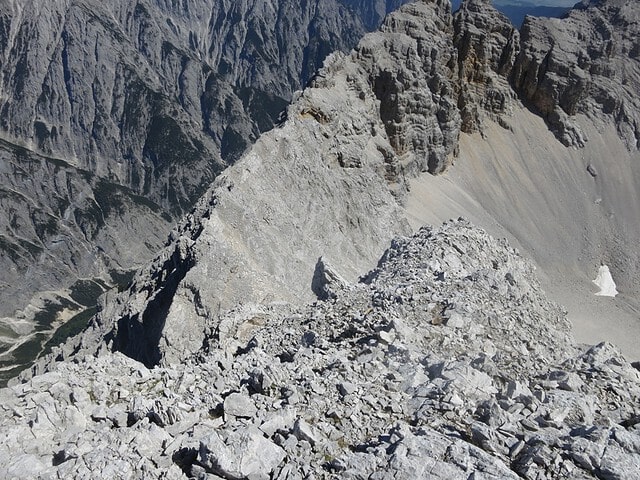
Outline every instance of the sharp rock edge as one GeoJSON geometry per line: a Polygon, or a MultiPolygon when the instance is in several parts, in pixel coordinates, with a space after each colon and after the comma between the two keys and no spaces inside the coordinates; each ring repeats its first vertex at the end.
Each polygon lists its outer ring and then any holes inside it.
{"type": "MultiPolygon", "coordinates": [[[[484,120],[494,120],[508,129],[510,113],[519,100],[508,80],[517,77],[524,53],[518,33],[487,1],[470,0],[453,16],[448,0],[410,3],[387,17],[379,32],[368,34],[350,55],[334,54],[289,108],[286,123],[263,137],[242,160],[219,177],[195,209],[172,235],[172,242],[151,265],[140,273],[129,290],[108,302],[82,343],[100,346],[105,336],[111,349],[122,351],[150,366],[179,359],[198,350],[209,326],[219,315],[240,302],[305,300],[312,297],[313,273],[320,255],[339,268],[337,272],[349,280],[370,267],[393,235],[407,230],[394,198],[402,203],[408,178],[424,171],[436,173],[446,170],[455,157],[460,132],[482,131],[484,120]]],[[[582,21],[599,22],[608,11],[601,5],[579,12],[582,21]]],[[[616,121],[605,110],[598,115],[616,121]]]]}

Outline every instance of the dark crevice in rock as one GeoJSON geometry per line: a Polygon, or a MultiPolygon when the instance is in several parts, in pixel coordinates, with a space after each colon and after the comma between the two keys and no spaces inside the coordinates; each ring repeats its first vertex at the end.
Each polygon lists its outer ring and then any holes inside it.
{"type": "Polygon", "coordinates": [[[181,258],[180,252],[176,251],[173,256],[166,261],[162,269],[156,278],[156,289],[147,293],[153,296],[142,312],[120,318],[117,323],[117,327],[112,346],[114,351],[119,351],[136,360],[141,362],[150,368],[158,365],[162,357],[159,346],[168,313],[179,285],[193,265],[193,260],[189,258],[181,258]]]}

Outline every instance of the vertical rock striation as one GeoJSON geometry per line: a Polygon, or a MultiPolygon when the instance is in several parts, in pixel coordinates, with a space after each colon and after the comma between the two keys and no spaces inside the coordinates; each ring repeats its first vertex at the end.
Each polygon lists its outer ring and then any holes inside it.
{"type": "Polygon", "coordinates": [[[456,14],[454,24],[454,41],[458,54],[458,104],[462,119],[461,130],[466,133],[472,133],[481,129],[482,121],[485,115],[506,125],[506,118],[511,106],[515,100],[515,96],[509,85],[508,80],[512,70],[515,58],[520,48],[520,39],[518,31],[513,27],[507,18],[490,7],[490,0],[471,0],[463,3],[456,14]]]}

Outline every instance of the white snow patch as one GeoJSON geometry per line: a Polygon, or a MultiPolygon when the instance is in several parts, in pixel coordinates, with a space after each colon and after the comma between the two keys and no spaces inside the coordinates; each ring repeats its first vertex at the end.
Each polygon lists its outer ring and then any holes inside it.
{"type": "Polygon", "coordinates": [[[600,289],[600,291],[594,295],[602,296],[615,297],[618,293],[615,282],[612,277],[609,269],[607,265],[602,265],[599,269],[597,276],[593,283],[597,285],[600,289]]]}

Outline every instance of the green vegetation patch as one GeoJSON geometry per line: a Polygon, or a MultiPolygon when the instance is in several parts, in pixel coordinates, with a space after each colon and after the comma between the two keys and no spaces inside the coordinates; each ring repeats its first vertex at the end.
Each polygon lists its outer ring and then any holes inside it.
{"type": "Polygon", "coordinates": [[[40,352],[43,344],[47,337],[46,333],[41,332],[35,334],[32,338],[20,345],[10,353],[10,359],[0,362],[0,366],[4,367],[14,365],[18,365],[18,372],[26,368],[31,365],[40,352]]]}
{"type": "Polygon", "coordinates": [[[19,247],[14,243],[7,239],[4,235],[0,235],[0,255],[6,256],[12,260],[15,264],[20,265],[24,263],[24,258],[23,253],[19,247]]]}
{"type": "Polygon", "coordinates": [[[57,329],[49,340],[45,344],[42,352],[42,356],[51,353],[53,347],[57,346],[64,342],[68,339],[82,332],[87,326],[92,317],[94,316],[98,309],[94,306],[77,314],[57,329]]]}
{"type": "Polygon", "coordinates": [[[244,108],[249,114],[251,118],[258,126],[260,132],[265,132],[273,128],[280,116],[285,110],[289,103],[284,99],[278,96],[256,89],[249,87],[243,87],[236,90],[236,93],[243,103],[244,108]]]}
{"type": "Polygon", "coordinates": [[[35,259],[44,251],[43,247],[27,240],[23,239],[17,239],[19,245],[34,259],[35,259]]]}
{"type": "Polygon", "coordinates": [[[95,306],[99,297],[105,290],[100,284],[93,280],[78,280],[70,287],[70,297],[77,303],[86,307],[91,307],[95,306]]]}
{"type": "Polygon", "coordinates": [[[42,246],[33,243],[28,240],[17,238],[13,242],[4,235],[0,235],[0,254],[4,255],[11,259],[17,266],[26,266],[26,262],[28,262],[27,257],[31,257],[34,261],[44,250],[42,246]]]}

